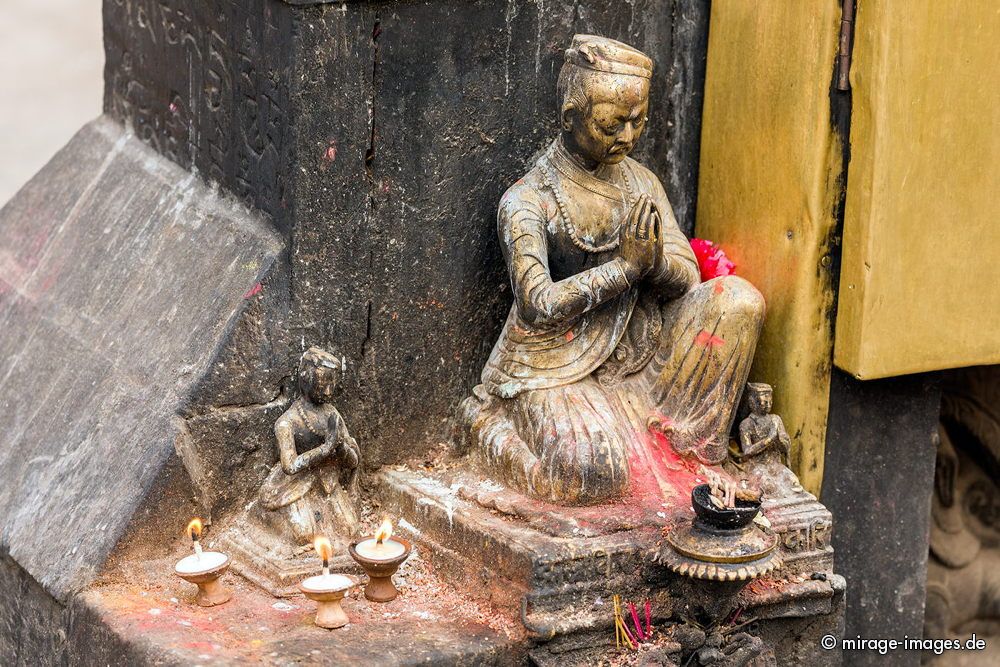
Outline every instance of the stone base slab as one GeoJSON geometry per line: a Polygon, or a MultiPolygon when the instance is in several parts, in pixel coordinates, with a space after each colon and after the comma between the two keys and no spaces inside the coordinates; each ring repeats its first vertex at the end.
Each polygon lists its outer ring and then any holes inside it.
{"type": "MultiPolygon", "coordinates": [[[[818,638],[843,626],[844,579],[832,573],[832,550],[819,540],[797,540],[798,533],[820,520],[829,521],[829,513],[806,492],[768,506],[764,512],[782,539],[781,554],[791,565],[744,587],[744,582],[702,582],[677,576],[652,560],[661,543],[664,528],[687,516],[657,512],[653,520],[626,522],[628,529],[612,532],[591,529],[603,522],[590,522],[587,532],[572,527],[579,513],[594,514],[595,508],[539,508],[537,516],[528,516],[533,502],[512,492],[494,492],[485,504],[469,471],[417,472],[398,466],[378,473],[375,491],[384,506],[405,519],[399,523],[424,550],[442,576],[476,596],[517,613],[536,644],[531,656],[540,664],[563,653],[562,664],[585,664],[613,645],[612,595],[640,603],[651,600],[656,624],[678,623],[681,619],[727,618],[735,614],[752,622],[758,635],[769,637],[779,664],[837,665],[840,661],[839,653],[821,650],[818,638]],[[784,656],[808,653],[808,662],[785,662],[784,656]],[[776,623],[786,628],[782,633],[768,628],[776,623]]],[[[479,488],[496,486],[485,480],[479,488]]]]}

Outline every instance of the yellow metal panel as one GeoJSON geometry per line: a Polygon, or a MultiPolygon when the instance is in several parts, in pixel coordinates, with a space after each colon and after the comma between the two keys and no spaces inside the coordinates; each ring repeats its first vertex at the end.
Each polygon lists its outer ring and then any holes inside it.
{"type": "Polygon", "coordinates": [[[715,0],[712,4],[704,109],[696,234],[720,243],[737,265],[737,273],[751,280],[767,298],[768,313],[751,378],[773,384],[775,411],[782,416],[793,439],[792,464],[806,488],[818,494],[821,483],[831,367],[832,327],[828,316],[834,299],[827,247],[835,226],[834,212],[841,166],[840,145],[830,125],[829,88],[833,73],[840,17],[839,0],[715,0]]]}
{"type": "Polygon", "coordinates": [[[910,0],[906,2],[867,0],[859,4],[852,73],[854,91],[849,175],[835,349],[835,364],[860,378],[868,379],[943,368],[1000,363],[1000,224],[997,199],[1000,184],[1000,3],[984,0],[910,0]]]}

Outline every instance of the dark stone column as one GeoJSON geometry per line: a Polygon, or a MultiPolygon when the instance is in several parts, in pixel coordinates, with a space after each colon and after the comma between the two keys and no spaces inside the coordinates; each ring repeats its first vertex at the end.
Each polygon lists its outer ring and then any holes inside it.
{"type": "MultiPolygon", "coordinates": [[[[833,539],[838,571],[848,580],[846,638],[897,638],[922,636],[930,510],[936,449],[931,437],[937,424],[941,391],[938,374],[923,374],[861,382],[835,369],[832,379],[822,500],[836,517],[833,539]]],[[[845,662],[852,665],[885,664],[887,658],[873,651],[845,653],[845,662]]],[[[890,658],[894,665],[917,665],[921,661],[919,652],[897,652],[890,658]]]]}

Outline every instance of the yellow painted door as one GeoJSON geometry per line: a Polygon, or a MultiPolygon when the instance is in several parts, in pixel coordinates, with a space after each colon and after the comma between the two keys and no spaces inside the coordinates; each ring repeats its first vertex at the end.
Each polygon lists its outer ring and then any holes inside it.
{"type": "Polygon", "coordinates": [[[863,0],[858,5],[851,77],[853,89],[851,145],[834,350],[835,365],[863,380],[953,367],[1000,363],[1000,54],[1000,2],[989,0],[863,0]]]}

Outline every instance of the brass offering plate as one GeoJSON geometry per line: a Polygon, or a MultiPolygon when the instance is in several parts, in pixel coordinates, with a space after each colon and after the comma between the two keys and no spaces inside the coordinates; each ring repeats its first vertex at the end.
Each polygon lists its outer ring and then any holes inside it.
{"type": "Polygon", "coordinates": [[[767,574],[781,567],[781,559],[777,547],[779,543],[778,535],[772,531],[752,524],[741,530],[735,531],[712,530],[692,523],[685,523],[675,527],[666,535],[666,544],[660,551],[656,560],[672,571],[692,578],[717,581],[747,581],[767,574]]]}

